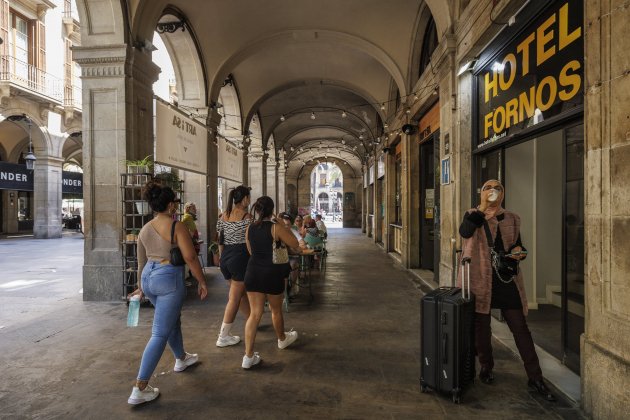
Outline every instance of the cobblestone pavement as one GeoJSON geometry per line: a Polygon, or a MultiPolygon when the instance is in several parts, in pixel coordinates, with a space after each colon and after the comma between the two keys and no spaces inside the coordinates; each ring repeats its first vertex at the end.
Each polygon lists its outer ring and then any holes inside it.
{"type": "MultiPolygon", "coordinates": [[[[286,326],[300,332],[297,343],[284,351],[277,348],[269,313],[264,315],[258,334],[256,348],[264,359],[260,367],[245,372],[240,366],[244,349],[242,344],[227,348],[216,348],[215,343],[227,294],[227,285],[216,268],[206,268],[210,297],[202,303],[190,292],[182,316],[186,351],[199,353],[201,362],[182,373],[173,373],[173,357],[167,348],[150,383],[163,392],[157,401],[133,408],[126,403],[150,331],[152,308],[142,307],[139,328],[126,328],[126,306],[122,303],[83,302],[79,293],[83,241],[76,237],[45,241],[27,240],[0,240],[0,301],[3,326],[0,330],[0,362],[4,369],[0,378],[0,418],[91,419],[129,418],[342,419],[470,419],[517,419],[578,418],[580,411],[564,402],[547,403],[528,391],[523,366],[510,351],[495,342],[496,382],[491,386],[475,383],[464,396],[462,405],[454,405],[449,398],[432,393],[422,395],[419,388],[419,302],[422,292],[409,274],[355,229],[331,230],[329,236],[330,255],[325,273],[313,277],[314,302],[309,304],[303,287],[285,318],[286,326]],[[40,282],[23,288],[15,281],[40,282]],[[22,307],[31,298],[33,303],[22,307]]],[[[244,320],[239,314],[232,333],[242,335],[244,320]]]]}

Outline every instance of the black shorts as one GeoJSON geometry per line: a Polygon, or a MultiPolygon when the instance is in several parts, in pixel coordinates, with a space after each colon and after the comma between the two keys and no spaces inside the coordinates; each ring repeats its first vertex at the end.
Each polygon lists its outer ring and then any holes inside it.
{"type": "Polygon", "coordinates": [[[283,264],[259,264],[250,259],[245,276],[245,287],[247,292],[256,292],[274,295],[278,295],[283,293],[285,288],[285,279],[289,276],[291,269],[289,263],[283,264]]]}
{"type": "Polygon", "coordinates": [[[247,250],[246,244],[238,244],[234,245],[225,245],[220,260],[220,268],[223,275],[227,280],[243,281],[244,280],[249,258],[249,254],[247,250]]]}

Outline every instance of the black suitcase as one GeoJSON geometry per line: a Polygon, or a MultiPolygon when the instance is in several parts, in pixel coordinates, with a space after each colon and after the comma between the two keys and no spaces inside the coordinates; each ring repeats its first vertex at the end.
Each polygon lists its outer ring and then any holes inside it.
{"type": "Polygon", "coordinates": [[[429,293],[421,299],[421,376],[420,380],[422,392],[426,392],[430,389],[445,393],[450,393],[454,403],[459,403],[463,392],[467,386],[474,382],[475,373],[474,326],[475,302],[474,296],[470,291],[470,258],[465,258],[462,262],[462,289],[454,287],[441,287],[429,293]]]}

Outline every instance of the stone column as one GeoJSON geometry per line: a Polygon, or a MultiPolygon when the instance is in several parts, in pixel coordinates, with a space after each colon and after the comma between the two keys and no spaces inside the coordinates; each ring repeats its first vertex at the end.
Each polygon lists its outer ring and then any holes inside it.
{"type": "Polygon", "coordinates": [[[60,238],[62,235],[62,223],[61,219],[62,199],[62,174],[63,158],[50,157],[38,157],[34,170],[34,220],[33,231],[35,239],[43,239],[60,238]]]}
{"type": "Polygon", "coordinates": [[[367,234],[368,209],[367,206],[368,201],[367,196],[367,189],[366,174],[368,171],[367,165],[365,163],[362,167],[362,174],[363,180],[362,184],[363,188],[362,190],[361,211],[362,215],[361,220],[361,225],[362,233],[367,234]]]}
{"type": "Polygon", "coordinates": [[[121,299],[122,290],[121,231],[122,226],[120,178],[119,174],[126,171],[125,159],[141,158],[153,153],[152,83],[157,79],[159,68],[152,63],[150,55],[126,45],[113,45],[100,47],[74,47],[73,52],[75,60],[82,67],[83,99],[84,212],[85,254],[83,272],[83,300],[113,301],[121,299]]]}
{"type": "Polygon", "coordinates": [[[288,211],[286,199],[286,180],[285,153],[282,148],[279,153],[279,157],[277,173],[277,199],[278,197],[277,207],[279,211],[288,211]]]}
{"type": "Polygon", "coordinates": [[[628,238],[630,234],[630,190],[627,185],[630,174],[630,118],[627,113],[630,100],[630,71],[628,57],[630,38],[629,11],[619,2],[597,1],[584,2],[585,23],[583,30],[585,49],[583,90],[585,94],[585,172],[585,289],[586,305],[585,332],[582,338],[581,361],[583,409],[594,419],[627,418],[629,410],[630,362],[630,260],[628,256],[628,238]]]}
{"type": "MultiPolygon", "coordinates": [[[[207,236],[203,239],[208,243],[214,240],[216,233],[216,225],[218,217],[220,211],[218,207],[218,155],[217,138],[216,136],[221,117],[214,109],[208,115],[206,123],[209,127],[208,138],[207,163],[208,161],[207,173],[204,184],[206,193],[205,198],[205,203],[207,210],[205,214],[206,232],[207,236]]],[[[223,199],[227,200],[227,195],[223,195],[223,199]]]]}
{"type": "Polygon", "coordinates": [[[252,188],[251,193],[251,200],[252,204],[261,196],[265,195],[265,171],[263,163],[264,156],[262,148],[252,146],[247,157],[248,163],[248,172],[249,186],[252,188]]]}
{"type": "Polygon", "coordinates": [[[385,157],[385,169],[384,192],[386,198],[385,207],[385,230],[383,238],[384,247],[387,252],[394,252],[393,233],[389,223],[395,222],[395,188],[396,184],[395,161],[395,150],[390,150],[385,157]]]}
{"type": "Polygon", "coordinates": [[[3,212],[2,215],[3,218],[2,223],[3,223],[2,230],[5,233],[18,233],[18,191],[14,190],[5,190],[0,192],[2,199],[3,212]]]}
{"type": "Polygon", "coordinates": [[[276,161],[275,156],[271,156],[274,152],[273,150],[269,151],[270,154],[266,161],[266,195],[272,198],[276,206],[275,211],[279,213],[278,201],[276,193],[278,192],[276,186],[277,182],[276,161]]]}
{"type": "Polygon", "coordinates": [[[401,134],[402,182],[401,190],[402,200],[401,206],[402,212],[402,221],[403,231],[401,249],[402,253],[401,257],[402,263],[406,268],[414,268],[419,266],[420,258],[419,252],[420,246],[420,218],[418,212],[420,201],[420,170],[419,147],[419,134],[409,135],[401,134]]]}

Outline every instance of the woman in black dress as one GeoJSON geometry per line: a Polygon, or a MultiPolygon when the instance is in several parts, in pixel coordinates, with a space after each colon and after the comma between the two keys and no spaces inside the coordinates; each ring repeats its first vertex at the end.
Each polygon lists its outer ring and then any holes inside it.
{"type": "Polygon", "coordinates": [[[284,243],[288,248],[299,248],[298,241],[290,231],[272,221],[274,206],[273,200],[267,196],[261,196],[252,207],[256,219],[248,228],[246,234],[246,244],[251,256],[248,262],[245,277],[245,285],[250,305],[250,314],[245,327],[245,353],[242,363],[243,369],[248,369],[261,361],[260,355],[253,351],[255,336],[263,313],[265,300],[267,300],[271,309],[273,326],[277,336],[279,349],[284,349],[294,342],[298,335],[296,331],[285,332],[282,308],[285,280],[290,272],[290,264],[274,264],[272,260],[274,240],[284,243]]]}

